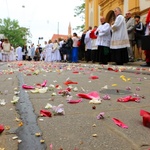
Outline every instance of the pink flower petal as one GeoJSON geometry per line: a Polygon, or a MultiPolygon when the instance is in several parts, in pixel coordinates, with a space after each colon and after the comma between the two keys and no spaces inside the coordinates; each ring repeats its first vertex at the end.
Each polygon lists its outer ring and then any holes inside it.
{"type": "Polygon", "coordinates": [[[97,117],[98,120],[103,119],[104,119],[104,112],[101,112],[97,117]]]}
{"type": "Polygon", "coordinates": [[[71,104],[76,104],[82,102],[82,99],[78,99],[80,100],[68,100],[67,102],[71,104]]]}
{"type": "Polygon", "coordinates": [[[116,125],[117,125],[122,128],[128,128],[128,126],[119,120],[115,118],[112,118],[112,119],[116,125]]]}
{"type": "Polygon", "coordinates": [[[45,87],[47,83],[47,80],[43,80],[45,81],[41,84],[41,87],[45,87]]]}

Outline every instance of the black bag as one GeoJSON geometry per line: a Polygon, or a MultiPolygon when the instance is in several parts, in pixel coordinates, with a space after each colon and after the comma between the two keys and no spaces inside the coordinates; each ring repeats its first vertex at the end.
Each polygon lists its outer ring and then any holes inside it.
{"type": "Polygon", "coordinates": [[[150,36],[149,35],[147,36],[142,36],[141,40],[141,44],[142,50],[150,50],[150,36]]]}

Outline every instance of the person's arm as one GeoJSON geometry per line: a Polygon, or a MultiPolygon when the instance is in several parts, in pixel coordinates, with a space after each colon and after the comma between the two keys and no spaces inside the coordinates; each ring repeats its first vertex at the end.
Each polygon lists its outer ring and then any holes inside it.
{"type": "Polygon", "coordinates": [[[117,17],[114,23],[111,28],[112,28],[112,31],[115,31],[119,29],[124,20],[124,17],[121,15],[117,16],[117,17]]]}
{"type": "Polygon", "coordinates": [[[143,29],[143,24],[144,23],[140,22],[140,27],[135,29],[138,31],[142,31],[143,29]]]}
{"type": "Polygon", "coordinates": [[[110,35],[110,25],[107,23],[106,23],[99,33],[99,36],[108,35],[108,32],[110,35]]]}

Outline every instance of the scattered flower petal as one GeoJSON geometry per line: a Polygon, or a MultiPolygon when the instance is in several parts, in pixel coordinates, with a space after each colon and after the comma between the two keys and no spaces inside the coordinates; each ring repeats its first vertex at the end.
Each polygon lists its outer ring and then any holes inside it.
{"type": "Polygon", "coordinates": [[[88,102],[91,104],[101,104],[101,99],[97,99],[94,98],[88,102]]]}
{"type": "Polygon", "coordinates": [[[144,110],[140,110],[140,116],[144,117],[143,118],[143,125],[147,127],[150,127],[150,112],[144,110]]]}
{"type": "Polygon", "coordinates": [[[74,104],[82,102],[82,99],[76,100],[71,100],[73,99],[66,101],[71,104],[74,104]]]}
{"type": "Polygon", "coordinates": [[[95,79],[99,79],[99,77],[97,76],[89,76],[91,77],[89,78],[94,80],[95,79]]]}
{"type": "Polygon", "coordinates": [[[110,100],[111,99],[109,95],[107,94],[102,97],[104,101],[105,100],[110,100]]]}
{"type": "Polygon", "coordinates": [[[96,99],[100,99],[99,93],[96,91],[91,92],[86,94],[84,93],[78,93],[77,96],[82,98],[89,99],[91,100],[95,98],[96,99]]]}
{"type": "Polygon", "coordinates": [[[78,82],[70,81],[72,80],[66,80],[68,81],[64,82],[65,85],[74,84],[78,84],[78,82]]]}
{"type": "Polygon", "coordinates": [[[22,87],[24,89],[35,89],[35,87],[26,85],[27,84],[23,84],[22,87]]]}
{"type": "Polygon", "coordinates": [[[58,115],[56,114],[60,115],[64,115],[65,113],[63,106],[65,105],[62,104],[57,105],[59,106],[52,106],[52,108],[54,115],[58,115]]]}
{"type": "Polygon", "coordinates": [[[52,108],[52,105],[48,103],[47,104],[45,107],[45,109],[49,109],[52,108]]]}
{"type": "Polygon", "coordinates": [[[98,120],[103,119],[104,119],[104,112],[101,112],[97,117],[98,120]]]}
{"type": "Polygon", "coordinates": [[[46,117],[52,117],[52,115],[50,111],[44,110],[40,110],[40,112],[41,116],[46,117]]]}
{"type": "Polygon", "coordinates": [[[136,97],[128,96],[124,97],[122,97],[117,99],[118,102],[127,102],[131,101],[140,102],[140,98],[136,97]]]}
{"type": "Polygon", "coordinates": [[[1,134],[4,130],[4,126],[0,124],[0,132],[1,134]]]}
{"type": "Polygon", "coordinates": [[[117,125],[122,128],[128,128],[128,126],[119,120],[115,118],[112,118],[112,119],[116,125],[117,125]]]}

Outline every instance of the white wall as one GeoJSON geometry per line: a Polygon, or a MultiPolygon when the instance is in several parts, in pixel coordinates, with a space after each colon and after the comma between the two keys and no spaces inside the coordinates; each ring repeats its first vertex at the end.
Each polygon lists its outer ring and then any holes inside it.
{"type": "Polygon", "coordinates": [[[124,17],[127,11],[128,13],[128,1],[130,0],[124,0],[124,9],[123,13],[124,17]]]}
{"type": "Polygon", "coordinates": [[[150,0],[141,0],[139,1],[140,3],[140,11],[141,11],[147,8],[150,8],[150,0]]]}

